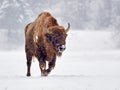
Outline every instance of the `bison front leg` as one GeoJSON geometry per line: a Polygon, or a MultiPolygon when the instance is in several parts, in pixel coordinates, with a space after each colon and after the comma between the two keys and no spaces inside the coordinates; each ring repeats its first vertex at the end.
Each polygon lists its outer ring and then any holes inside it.
{"type": "Polygon", "coordinates": [[[52,62],[51,60],[48,64],[48,69],[45,71],[47,71],[47,75],[48,74],[54,69],[56,61],[56,56],[54,56],[52,60],[52,62]]]}
{"type": "Polygon", "coordinates": [[[48,75],[46,71],[46,62],[44,61],[39,61],[39,65],[41,72],[41,76],[47,76],[48,75]]]}

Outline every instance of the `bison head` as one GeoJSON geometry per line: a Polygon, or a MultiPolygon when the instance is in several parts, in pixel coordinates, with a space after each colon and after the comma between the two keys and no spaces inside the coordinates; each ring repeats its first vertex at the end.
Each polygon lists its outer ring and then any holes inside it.
{"type": "Polygon", "coordinates": [[[67,29],[63,29],[65,28],[61,26],[54,26],[47,29],[48,28],[44,28],[44,29],[46,33],[45,35],[47,38],[52,44],[57,53],[58,56],[61,56],[63,51],[66,49],[66,42],[67,32],[69,31],[70,25],[68,22],[68,28],[67,29]]]}

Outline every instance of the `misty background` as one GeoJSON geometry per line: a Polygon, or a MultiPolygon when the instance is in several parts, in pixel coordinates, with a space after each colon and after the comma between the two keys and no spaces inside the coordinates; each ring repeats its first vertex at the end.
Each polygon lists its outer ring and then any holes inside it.
{"type": "Polygon", "coordinates": [[[68,21],[71,25],[71,29],[72,31],[79,30],[89,30],[94,31],[92,30],[103,31],[113,31],[113,39],[117,41],[118,43],[118,48],[120,45],[120,35],[119,31],[120,27],[120,0],[59,0],[61,1],[55,0],[0,0],[0,50],[10,50],[17,49],[24,46],[24,27],[30,22],[34,21],[38,15],[39,14],[43,11],[47,11],[51,12],[53,16],[57,19],[59,24],[64,26],[67,27],[67,25],[68,21]]]}

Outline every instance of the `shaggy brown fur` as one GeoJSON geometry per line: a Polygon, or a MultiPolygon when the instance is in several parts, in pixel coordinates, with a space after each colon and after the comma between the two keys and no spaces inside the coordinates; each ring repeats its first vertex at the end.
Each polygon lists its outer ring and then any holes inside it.
{"type": "MultiPolygon", "coordinates": [[[[62,51],[66,50],[65,49],[65,42],[67,34],[66,30],[63,26],[59,26],[56,19],[53,17],[52,16],[50,13],[46,12],[42,12],[36,19],[34,22],[28,24],[25,28],[25,49],[27,61],[27,76],[31,76],[30,71],[31,64],[32,60],[32,57],[36,57],[38,59],[41,72],[42,77],[43,76],[47,76],[55,66],[56,58],[56,56],[60,56],[62,55],[62,51]],[[48,64],[48,69],[46,69],[46,61],[50,62],[48,64]]],[[[69,25],[68,27],[70,27],[69,25]]]]}

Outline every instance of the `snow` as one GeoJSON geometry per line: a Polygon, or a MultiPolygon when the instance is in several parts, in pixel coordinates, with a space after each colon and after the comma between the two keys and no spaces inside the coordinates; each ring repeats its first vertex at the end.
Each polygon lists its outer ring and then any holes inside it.
{"type": "Polygon", "coordinates": [[[8,7],[9,6],[9,2],[6,0],[4,0],[4,1],[1,6],[0,9],[3,9],[8,7]]]}
{"type": "Polygon", "coordinates": [[[67,44],[67,48],[62,57],[61,58],[57,58],[56,66],[55,68],[48,77],[41,77],[40,74],[39,66],[37,60],[34,61],[36,62],[32,62],[31,72],[32,76],[30,77],[26,77],[26,59],[24,50],[22,49],[18,51],[1,51],[0,54],[1,59],[0,60],[1,61],[0,66],[0,90],[120,90],[120,51],[119,49],[115,49],[115,44],[111,37],[112,37],[112,32],[104,31],[103,32],[97,31],[71,31],[68,33],[67,44]]]}

